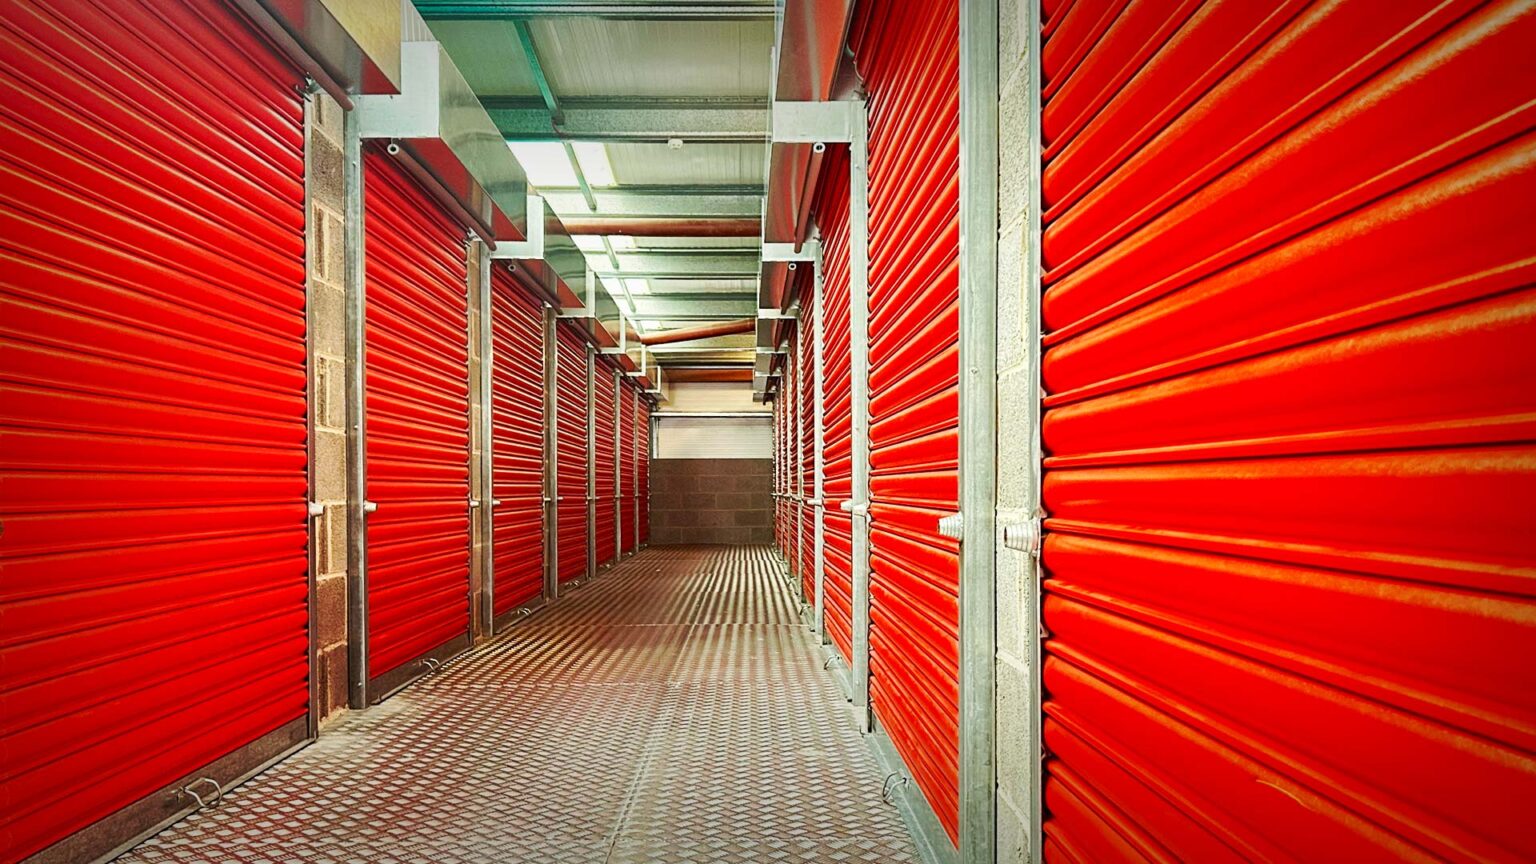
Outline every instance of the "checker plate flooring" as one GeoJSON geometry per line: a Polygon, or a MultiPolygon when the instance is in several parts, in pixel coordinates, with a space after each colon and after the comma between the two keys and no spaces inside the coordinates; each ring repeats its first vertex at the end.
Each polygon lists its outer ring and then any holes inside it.
{"type": "Polygon", "coordinates": [[[228,794],[220,808],[197,812],[117,859],[126,862],[469,864],[473,862],[917,862],[919,858],[897,809],[881,800],[881,774],[798,612],[771,547],[671,546],[646,549],[556,603],[367,711],[350,713],[326,729],[318,741],[228,794]]]}

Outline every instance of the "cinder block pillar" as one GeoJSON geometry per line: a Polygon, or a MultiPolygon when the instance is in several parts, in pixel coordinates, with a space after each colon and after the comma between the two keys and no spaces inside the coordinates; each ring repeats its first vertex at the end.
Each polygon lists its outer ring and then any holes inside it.
{"type": "MultiPolygon", "coordinates": [[[[1038,167],[1031,154],[1038,153],[1039,81],[1034,79],[1039,21],[1037,2],[999,3],[999,139],[1000,143],[997,341],[997,411],[999,440],[1012,443],[998,448],[997,525],[1025,524],[1036,515],[1039,461],[1038,322],[1038,167]]],[[[1041,714],[1039,682],[1039,572],[1034,555],[1002,544],[1000,530],[996,551],[995,765],[997,781],[997,863],[1006,864],[1040,860],[1041,756],[1038,725],[1041,714]]]]}
{"type": "Polygon", "coordinates": [[[346,419],[344,191],[343,174],[343,110],[323,90],[310,96],[306,115],[307,269],[307,325],[310,371],[310,456],[311,500],[320,506],[320,514],[313,517],[311,639],[313,653],[313,715],[321,723],[347,705],[347,556],[346,419]]]}

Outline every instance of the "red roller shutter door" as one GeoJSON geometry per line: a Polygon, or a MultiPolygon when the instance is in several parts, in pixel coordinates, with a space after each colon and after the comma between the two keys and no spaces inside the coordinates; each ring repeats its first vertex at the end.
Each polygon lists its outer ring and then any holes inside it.
{"type": "Polygon", "coordinates": [[[799,326],[801,334],[799,397],[799,407],[801,418],[799,487],[796,491],[800,501],[798,505],[800,571],[807,602],[814,603],[815,593],[815,508],[806,503],[814,498],[815,488],[814,339],[813,278],[804,278],[800,296],[802,315],[799,326]]]}
{"type": "Polygon", "coordinates": [[[1271,4],[1116,4],[1092,27],[1076,24],[1083,2],[1046,22],[1045,322],[1046,565],[1046,854],[1052,860],[1531,860],[1536,854],[1529,811],[1536,794],[1536,689],[1525,685],[1536,644],[1536,422],[1536,304],[1531,226],[1536,224],[1536,150],[1530,70],[1536,11],[1529,3],[1362,3],[1327,5],[1271,4]]]}
{"type": "Polygon", "coordinates": [[[848,255],[849,169],[846,147],[827,152],[814,211],[821,236],[823,257],[824,375],[824,487],[825,629],[846,663],[852,659],[852,517],[841,508],[852,497],[851,381],[849,343],[849,259],[848,255]]]}
{"type": "Polygon", "coordinates": [[[366,430],[367,496],[379,509],[368,517],[368,675],[376,680],[456,640],[466,640],[469,627],[467,301],[465,232],[382,149],[365,152],[366,283],[366,430]]]}
{"type": "Polygon", "coordinates": [[[619,529],[623,552],[627,554],[635,550],[635,513],[636,475],[634,415],[636,398],[634,388],[625,377],[620,389],[620,414],[619,418],[621,471],[620,514],[619,529]]]}
{"type": "Polygon", "coordinates": [[[937,817],[953,839],[958,827],[958,544],[937,534],[937,519],[957,509],[958,245],[958,16],[954,1],[929,4],[865,4],[856,52],[869,89],[871,482],[871,705],[937,817]]]}
{"type": "Polygon", "coordinates": [[[637,424],[637,484],[639,496],[637,500],[638,516],[638,539],[641,544],[649,543],[649,498],[650,424],[651,405],[648,401],[642,399],[639,403],[639,416],[637,424]]]}
{"type": "Polygon", "coordinates": [[[23,859],[280,729],[294,743],[305,738],[308,697],[303,109],[296,75],[233,11],[219,3],[9,3],[0,8],[0,39],[5,55],[0,121],[6,143],[0,155],[0,417],[3,538],[0,542],[0,652],[0,861],[23,859]]]}
{"type": "Polygon", "coordinates": [[[492,358],[493,518],[493,606],[498,617],[543,594],[543,551],[542,490],[544,385],[542,357],[542,304],[531,298],[504,266],[492,266],[492,358]]]}
{"type": "Polygon", "coordinates": [[[558,576],[561,583],[579,578],[585,574],[587,566],[587,415],[586,344],[580,336],[563,323],[557,323],[557,419],[558,452],[557,461],[558,576]]]}
{"type": "Polygon", "coordinates": [[[596,433],[595,473],[596,487],[596,544],[598,561],[605,563],[617,558],[617,541],[615,507],[616,497],[616,469],[615,382],[614,371],[604,363],[599,362],[596,367],[595,403],[596,433]]]}

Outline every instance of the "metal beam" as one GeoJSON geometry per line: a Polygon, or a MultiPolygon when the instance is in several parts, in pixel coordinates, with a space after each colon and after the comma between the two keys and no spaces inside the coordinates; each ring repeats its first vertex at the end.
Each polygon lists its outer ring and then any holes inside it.
{"type": "Polygon", "coordinates": [[[744,296],[739,299],[676,299],[641,295],[634,298],[636,318],[677,321],[704,320],[729,320],[755,315],[755,300],[749,296],[744,296]]]}
{"type": "Polygon", "coordinates": [[[959,650],[959,851],[962,862],[991,862],[997,859],[995,730],[996,596],[997,418],[998,207],[999,0],[960,0],[959,301],[959,532],[960,547],[959,650]]]}
{"type": "Polygon", "coordinates": [[[675,140],[700,143],[759,142],[768,140],[769,104],[764,100],[727,98],[707,99],[614,100],[609,98],[561,99],[559,105],[562,119],[552,129],[545,101],[513,97],[488,97],[481,100],[494,123],[508,141],[542,141],[562,139],[580,141],[662,143],[675,140]]]}
{"type": "Polygon", "coordinates": [[[598,271],[601,276],[620,276],[628,278],[693,279],[704,278],[749,279],[757,275],[758,261],[754,249],[743,252],[732,250],[684,250],[672,251],[620,252],[616,255],[618,270],[598,271]]]}
{"type": "MultiPolygon", "coordinates": [[[[755,219],[760,216],[762,187],[746,185],[714,186],[635,186],[594,190],[595,210],[604,217],[698,218],[755,219]]],[[[546,201],[559,213],[586,213],[588,208],[580,190],[569,187],[547,187],[540,190],[546,201]]]]}
{"type": "Polygon", "coordinates": [[[774,0],[591,0],[567,2],[560,0],[417,0],[416,7],[423,17],[430,20],[477,20],[522,19],[544,17],[591,17],[634,20],[773,20],[775,12],[774,0]]]}
{"type": "MultiPolygon", "coordinates": [[[[546,122],[553,132],[564,124],[564,114],[543,67],[530,29],[525,21],[519,20],[513,23],[521,47],[547,112],[546,122]]],[[[579,161],[570,142],[562,141],[566,156],[578,183],[583,202],[589,212],[597,209],[590,185],[585,177],[579,161]]]]}

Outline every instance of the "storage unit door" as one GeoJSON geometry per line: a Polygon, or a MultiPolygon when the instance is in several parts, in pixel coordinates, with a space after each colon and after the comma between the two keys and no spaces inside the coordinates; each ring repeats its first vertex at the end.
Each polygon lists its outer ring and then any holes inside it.
{"type": "MultiPolygon", "coordinates": [[[[238,14],[218,2],[0,3],[1,103],[0,258],[0,654],[0,861],[23,859],[139,801],[126,835],[147,829],[180,810],[161,789],[195,771],[228,780],[307,737],[308,686],[303,108],[295,71],[279,60],[238,14]],[[234,753],[234,767],[204,768],[234,753]]],[[[53,855],[92,859],[128,836],[55,848],[53,855]]]]}
{"type": "Polygon", "coordinates": [[[825,630],[846,663],[852,659],[852,518],[841,506],[852,498],[852,426],[849,338],[849,260],[848,256],[849,172],[847,148],[839,147],[826,152],[814,208],[816,222],[821,232],[823,257],[824,375],[824,486],[825,630]]]}
{"type": "Polygon", "coordinates": [[[621,461],[619,529],[623,553],[635,551],[635,498],[637,489],[635,452],[636,442],[634,419],[636,408],[636,397],[633,385],[625,378],[620,389],[619,440],[621,461]]]}
{"type": "Polygon", "coordinates": [[[615,437],[615,372],[604,363],[600,362],[595,366],[595,422],[596,428],[595,441],[596,523],[595,527],[597,555],[599,563],[612,562],[617,556],[617,538],[615,508],[617,492],[616,485],[616,468],[617,448],[615,437]]]}
{"type": "Polygon", "coordinates": [[[800,434],[800,449],[801,455],[797,494],[799,498],[799,554],[802,585],[807,603],[815,602],[815,508],[809,503],[815,496],[815,354],[814,347],[813,278],[806,277],[803,281],[801,292],[802,319],[799,325],[801,333],[801,380],[799,386],[799,403],[802,419],[800,434]]]}
{"type": "Polygon", "coordinates": [[[542,354],[542,304],[532,298],[504,266],[492,266],[492,339],[493,603],[495,615],[499,617],[542,595],[543,585],[542,465],[544,390],[542,354]]]}
{"type": "Polygon", "coordinates": [[[1080,2],[1046,21],[1045,295],[1046,600],[1047,857],[1054,860],[1533,860],[1530,802],[1536,799],[1536,688],[1528,686],[1536,642],[1536,386],[1535,147],[1530,48],[1536,41],[1536,8],[1529,3],[1317,4],[1118,4],[1112,15],[1080,2]]]}
{"type": "Polygon", "coordinates": [[[641,399],[638,406],[637,437],[637,485],[638,493],[637,504],[638,542],[643,545],[649,542],[649,469],[651,445],[650,428],[651,405],[648,400],[641,399]]]}
{"type": "Polygon", "coordinates": [[[559,581],[564,582],[581,577],[587,569],[587,470],[588,450],[587,419],[586,342],[567,325],[560,323],[556,325],[557,341],[557,496],[558,542],[557,561],[559,581]]]}
{"type": "Polygon", "coordinates": [[[871,705],[951,839],[956,836],[958,785],[958,547],[937,533],[937,520],[957,509],[958,327],[958,14],[955,0],[930,4],[867,4],[859,20],[857,54],[869,88],[871,491],[871,705]]]}
{"type": "Polygon", "coordinates": [[[368,674],[382,692],[413,675],[417,658],[466,643],[469,624],[467,302],[465,233],[381,148],[365,152],[366,286],[366,453],[367,497],[379,506],[368,518],[368,674]]]}

